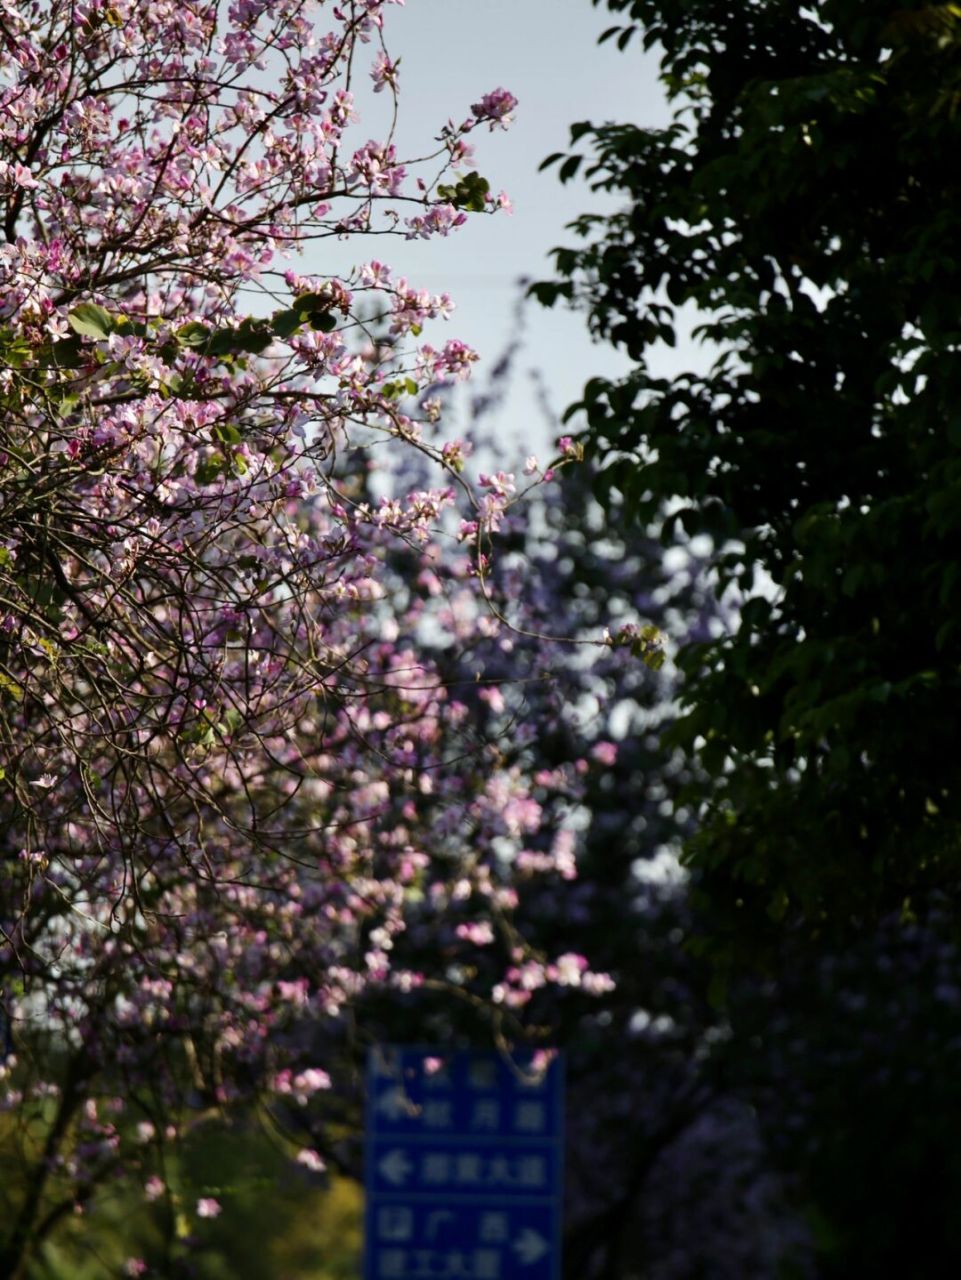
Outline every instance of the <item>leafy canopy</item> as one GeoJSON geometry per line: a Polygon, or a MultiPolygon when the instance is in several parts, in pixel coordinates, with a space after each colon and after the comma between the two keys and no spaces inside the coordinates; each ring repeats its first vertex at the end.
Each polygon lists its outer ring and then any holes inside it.
{"type": "Polygon", "coordinates": [[[583,164],[595,190],[624,198],[616,215],[586,215],[571,224],[579,243],[555,251],[559,280],[534,286],[542,302],[566,299],[587,309],[593,331],[625,350],[635,365],[622,380],[591,379],[580,405],[609,492],[619,491],[638,520],[650,521],[670,502],[673,521],[715,540],[719,589],[742,593],[740,625],[734,633],[686,650],[687,712],[678,734],[711,774],[700,830],[687,849],[717,915],[717,937],[735,949],[794,920],[813,933],[843,932],[890,909],[908,911],[928,892],[954,888],[961,868],[961,789],[953,733],[961,690],[961,360],[961,179],[947,158],[957,153],[961,120],[961,7],[876,0],[773,0],[735,5],[711,0],[606,0],[619,22],[605,37],[661,50],[663,83],[677,111],[668,127],[577,124],[559,174],[569,180],[583,164]],[[696,308],[711,367],[668,379],[655,372],[658,344],[673,344],[682,308],[696,308]]]}

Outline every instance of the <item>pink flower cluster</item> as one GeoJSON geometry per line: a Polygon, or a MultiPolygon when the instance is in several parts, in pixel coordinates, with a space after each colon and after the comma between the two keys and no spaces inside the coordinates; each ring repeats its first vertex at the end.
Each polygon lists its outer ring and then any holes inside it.
{"type": "Polygon", "coordinates": [[[513,119],[513,113],[518,105],[516,97],[502,87],[486,94],[477,102],[471,105],[471,110],[477,121],[488,123],[490,128],[508,128],[513,119]]]}
{"type": "MultiPolygon", "coordinates": [[[[402,157],[393,138],[358,135],[362,108],[350,70],[361,45],[382,38],[387,0],[322,7],[323,26],[300,0],[121,0],[11,5],[0,0],[0,202],[9,232],[0,252],[0,530],[2,781],[10,859],[0,907],[0,988],[16,1039],[38,1025],[59,1046],[44,1077],[32,1052],[0,1072],[3,1103],[31,1134],[66,1081],[82,1078],[86,1104],[67,1116],[50,1164],[78,1203],[115,1177],[134,1176],[148,1203],[175,1197],[162,1155],[191,1115],[265,1102],[312,1113],[332,1084],[311,1046],[347,1006],[374,988],[463,987],[456,963],[482,948],[490,961],[473,979],[475,999],[518,1007],[535,987],[603,987],[578,960],[529,955],[513,922],[523,882],[567,880],[576,867],[566,808],[578,778],[572,765],[545,782],[507,756],[531,729],[509,724],[514,695],[482,680],[488,709],[506,722],[485,738],[458,692],[479,684],[470,649],[501,635],[501,621],[475,580],[489,564],[490,540],[516,499],[513,473],[467,475],[468,445],[433,437],[443,403],[427,389],[468,378],[477,355],[458,338],[420,342],[423,328],[451,315],[451,298],[415,287],[376,259],[335,280],[291,268],[290,258],[316,241],[354,235],[447,236],[471,216],[430,192],[467,153],[464,137],[480,122],[506,128],[517,101],[502,88],[484,96],[423,162],[402,157]],[[461,521],[479,545],[469,557],[452,536],[461,521]],[[444,939],[425,954],[406,945],[423,934],[444,939]],[[389,449],[400,461],[373,469],[389,449]]],[[[374,57],[372,91],[399,92],[398,65],[385,50],[374,57]]],[[[216,1219],[222,1204],[209,1195],[195,1202],[197,1219],[216,1219]]],[[[316,1173],[323,1160],[308,1146],[300,1163],[316,1173]]]]}

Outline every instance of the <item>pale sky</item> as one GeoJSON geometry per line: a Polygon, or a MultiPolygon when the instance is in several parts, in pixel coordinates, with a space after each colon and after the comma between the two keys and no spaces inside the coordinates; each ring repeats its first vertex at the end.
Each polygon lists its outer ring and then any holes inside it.
{"type": "MultiPolygon", "coordinates": [[[[449,116],[459,121],[485,92],[502,85],[520,100],[515,122],[508,132],[475,132],[476,166],[496,191],[505,188],[516,206],[513,215],[477,218],[444,241],[410,242],[399,239],[377,246],[377,255],[417,286],[452,293],[458,308],[441,333],[425,334],[425,339],[459,337],[470,343],[492,364],[509,335],[519,276],[539,278],[550,274],[549,249],[571,240],[563,225],[579,213],[602,206],[580,181],[562,187],[553,171],[537,172],[547,153],[566,149],[569,125],[582,119],[666,123],[669,117],[656,76],[656,60],[643,55],[635,42],[623,54],[610,42],[598,48],[596,38],[613,20],[606,9],[595,9],[588,0],[406,0],[406,6],[386,9],[385,35],[392,57],[400,56],[399,153],[403,155],[433,138],[449,116]]],[[[559,411],[574,399],[589,376],[618,372],[626,366],[607,346],[590,343],[583,317],[531,304],[524,370],[535,364],[543,373],[553,403],[559,411]]],[[[528,379],[523,376],[498,426],[505,450],[544,447],[544,431],[528,379]]]]}
{"type": "MultiPolygon", "coordinates": [[[[598,202],[582,183],[560,185],[555,172],[537,172],[546,154],[566,149],[569,125],[580,120],[628,120],[656,124],[669,118],[656,77],[656,62],[635,48],[621,54],[612,43],[597,47],[597,36],[613,22],[606,8],[599,10],[585,0],[409,0],[393,21],[395,49],[402,55],[401,86],[418,86],[401,99],[407,129],[434,133],[449,113],[457,118],[486,91],[502,85],[520,99],[515,121],[508,132],[476,133],[478,167],[496,190],[506,188],[515,206],[513,215],[476,220],[447,241],[402,246],[423,269],[425,287],[444,287],[454,295],[459,307],[449,327],[493,361],[510,330],[519,276],[537,278],[550,273],[549,249],[571,239],[563,225],[598,202]]],[[[577,397],[588,376],[618,372],[625,366],[608,347],[590,342],[583,317],[531,304],[524,370],[534,364],[543,372],[552,403],[560,410],[577,397]]],[[[506,445],[513,438],[524,445],[543,431],[528,378],[522,377],[499,426],[506,445]]],[[[412,264],[410,276],[422,273],[412,264]]]]}

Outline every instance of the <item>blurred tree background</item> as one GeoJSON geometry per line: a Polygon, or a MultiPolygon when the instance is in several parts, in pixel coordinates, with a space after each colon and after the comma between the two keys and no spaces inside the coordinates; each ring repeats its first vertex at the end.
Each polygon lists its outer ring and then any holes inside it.
{"type": "MultiPolygon", "coordinates": [[[[539,1032],[567,1048],[569,1081],[565,1274],[585,1280],[641,1275],[665,1278],[723,1264],[727,1275],[747,1274],[758,1257],[771,1276],[782,1258],[807,1251],[807,1230],[788,1206],[781,1180],[767,1168],[754,1117],[739,1095],[711,1073],[715,1047],[724,1041],[724,1026],[710,1000],[711,967],[684,947],[694,924],[676,857],[693,817],[679,796],[694,778],[681,753],[661,743],[677,694],[676,656],[683,644],[719,633],[733,622],[708,590],[705,550],[678,533],[666,558],[655,529],[644,529],[592,498],[593,468],[578,464],[508,518],[493,565],[493,589],[517,605],[518,632],[475,638],[473,656],[485,682],[457,688],[480,740],[500,743],[504,765],[531,775],[555,773],[575,762],[578,782],[570,797],[579,876],[548,888],[521,881],[517,924],[536,949],[580,952],[617,984],[601,997],[572,988],[534,991],[530,1004],[502,1022],[509,1037],[539,1032]],[[628,645],[598,649],[579,645],[609,622],[613,628],[658,626],[667,656],[659,668],[640,662],[628,645]],[[539,734],[511,734],[514,723],[539,725],[539,734]]],[[[359,1274],[362,1083],[365,1048],[376,1042],[491,1043],[490,1006],[451,998],[450,988],[427,988],[403,996],[394,991],[363,998],[347,1018],[331,1019],[317,1060],[341,1064],[330,1089],[227,1129],[215,1109],[186,1110],[189,1145],[165,1170],[166,1191],[145,1205],[140,1170],[117,1168],[113,1192],[64,1217],[30,1276],[94,1279],[123,1274],[146,1275],[324,1280],[359,1274]],[[306,1141],[327,1165],[317,1173],[293,1162],[291,1155],[306,1141]],[[210,1197],[222,1206],[218,1216],[200,1221],[183,1211],[210,1197]]],[[[431,918],[396,939],[396,963],[413,968],[458,963],[464,949],[457,928],[471,920],[451,910],[445,932],[431,918]]],[[[521,331],[472,405],[478,447],[493,452],[499,410],[520,358],[521,331]]],[[[528,854],[546,857],[548,835],[533,835],[528,854]]],[[[406,565],[398,551],[392,573],[418,572],[415,552],[406,565]]],[[[99,1118],[109,1121],[110,1099],[102,1100],[99,1118]]],[[[444,669],[443,648],[430,656],[444,669]]]]}
{"type": "MultiPolygon", "coordinates": [[[[211,1121],[198,1129],[166,1170],[170,1193],[145,1208],[141,1185],[118,1178],[115,1188],[98,1198],[88,1213],[66,1215],[53,1237],[43,1246],[28,1275],[39,1280],[94,1280],[140,1274],[135,1262],[150,1259],[143,1273],[155,1276],[195,1276],[207,1280],[300,1280],[356,1280],[360,1266],[362,1194],[357,1181],[337,1175],[322,1180],[299,1169],[257,1124],[228,1130],[211,1121]],[[222,1204],[222,1215],[203,1223],[202,1240],[188,1221],[198,1200],[214,1196],[222,1204]]],[[[3,1157],[3,1138],[0,1130],[0,1161],[3,1157]]]]}

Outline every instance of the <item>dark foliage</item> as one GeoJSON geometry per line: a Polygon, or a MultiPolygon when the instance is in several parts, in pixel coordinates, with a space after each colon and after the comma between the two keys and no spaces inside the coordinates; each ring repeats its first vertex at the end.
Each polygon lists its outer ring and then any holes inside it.
{"type": "Polygon", "coordinates": [[[542,302],[567,301],[585,310],[594,333],[624,349],[634,366],[620,382],[594,378],[573,410],[587,417],[582,440],[600,468],[600,501],[650,527],[669,503],[675,524],[714,540],[717,590],[740,593],[740,626],[683,650],[685,712],[668,736],[688,761],[687,801],[698,821],[685,846],[700,953],[713,968],[712,993],[729,1017],[714,1087],[744,1099],[812,1232],[821,1276],[938,1277],[958,1271],[961,1253],[954,1209],[961,1191],[958,1050],[961,779],[953,735],[961,706],[961,195],[954,156],[961,136],[961,13],[956,6],[872,0],[756,0],[604,0],[618,24],[605,33],[623,49],[655,48],[676,114],[669,127],[576,124],[569,155],[551,157],[564,181],[585,173],[596,190],[622,198],[619,213],[585,216],[572,225],[578,242],[555,252],[559,278],[533,287],[542,302]],[[660,344],[672,345],[694,311],[706,346],[702,369],[671,379],[656,373],[660,344]]]}
{"type": "Polygon", "coordinates": [[[662,50],[663,79],[679,110],[669,128],[578,125],[572,130],[595,188],[624,197],[622,212],[573,224],[583,244],[556,252],[561,281],[534,286],[542,301],[568,297],[587,308],[593,330],[622,347],[637,363],[622,382],[592,380],[584,390],[588,442],[605,467],[604,484],[643,522],[677,496],[679,524],[716,539],[720,587],[733,582],[747,596],[737,633],[686,651],[688,713],[680,735],[713,779],[689,860],[708,881],[718,949],[756,961],[787,924],[839,939],[937,889],[953,891],[961,873],[961,778],[953,740],[961,699],[961,190],[954,156],[961,138],[961,19],[955,7],[859,0],[731,4],[708,0],[607,0],[627,25],[613,29],[623,46],[635,36],[662,50]],[[718,356],[709,371],[665,380],[651,370],[657,343],[673,342],[678,309],[695,306],[718,356]]]}

